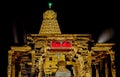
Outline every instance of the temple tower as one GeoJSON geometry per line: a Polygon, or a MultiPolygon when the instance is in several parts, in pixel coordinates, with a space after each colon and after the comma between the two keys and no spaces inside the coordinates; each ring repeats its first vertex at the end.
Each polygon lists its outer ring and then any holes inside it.
{"type": "Polygon", "coordinates": [[[55,75],[58,76],[59,72],[63,71],[63,73],[67,74],[69,74],[64,71],[68,71],[66,67],[68,67],[72,77],[116,77],[115,56],[115,52],[113,49],[114,43],[94,43],[94,41],[91,37],[91,34],[62,34],[57,20],[57,13],[51,9],[52,4],[50,2],[49,5],[49,10],[46,10],[43,14],[43,20],[40,29],[39,34],[28,34],[27,37],[27,44],[26,44],[22,46],[11,46],[11,48],[8,52],[8,77],[55,77],[55,75]],[[90,43],[92,44],[94,45],[90,45],[90,43]]]}
{"type": "Polygon", "coordinates": [[[57,13],[55,11],[51,10],[51,5],[53,4],[49,3],[49,10],[45,11],[43,14],[43,19],[40,29],[39,33],[40,35],[53,34],[61,34],[61,33],[57,19],[57,13]]]}

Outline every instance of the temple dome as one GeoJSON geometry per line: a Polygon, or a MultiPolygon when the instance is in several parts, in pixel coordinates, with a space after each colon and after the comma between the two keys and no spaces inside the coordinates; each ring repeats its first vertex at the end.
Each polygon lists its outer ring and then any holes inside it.
{"type": "Polygon", "coordinates": [[[43,19],[40,29],[39,33],[40,35],[53,34],[61,34],[61,32],[58,22],[57,17],[57,13],[54,11],[50,9],[48,10],[46,10],[43,14],[43,19]]]}
{"type": "Polygon", "coordinates": [[[43,15],[43,19],[56,19],[57,18],[57,14],[52,10],[48,10],[44,12],[43,15]]]}

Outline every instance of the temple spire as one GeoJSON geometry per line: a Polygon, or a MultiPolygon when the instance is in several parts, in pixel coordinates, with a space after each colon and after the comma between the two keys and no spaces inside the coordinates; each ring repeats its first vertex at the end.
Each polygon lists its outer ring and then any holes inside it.
{"type": "Polygon", "coordinates": [[[49,10],[46,10],[43,14],[43,19],[40,29],[39,34],[43,34],[41,35],[48,34],[61,34],[61,32],[57,18],[57,13],[53,10],[51,10],[52,3],[48,3],[49,7],[49,10]]]}

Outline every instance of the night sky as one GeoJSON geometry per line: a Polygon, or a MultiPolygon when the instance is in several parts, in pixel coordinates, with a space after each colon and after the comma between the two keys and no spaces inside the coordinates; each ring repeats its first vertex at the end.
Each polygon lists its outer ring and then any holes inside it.
{"type": "MultiPolygon", "coordinates": [[[[1,45],[0,52],[0,70],[2,67],[2,70],[4,77],[6,77],[7,56],[7,52],[10,46],[15,44],[16,43],[14,39],[17,35],[17,43],[20,45],[24,45],[23,34],[37,34],[39,33],[40,25],[41,25],[43,12],[47,10],[48,8],[48,2],[52,2],[53,3],[52,8],[56,13],[57,11],[57,16],[58,22],[60,26],[61,30],[63,34],[92,34],[93,39],[97,42],[98,38],[101,34],[101,33],[110,28],[113,32],[113,36],[108,40],[105,42],[111,42],[116,43],[116,48],[115,46],[116,52],[116,57],[117,57],[116,61],[120,60],[118,59],[120,54],[119,50],[120,40],[119,42],[120,36],[120,30],[119,25],[120,25],[119,21],[120,19],[119,14],[120,14],[119,10],[119,6],[118,2],[112,1],[111,2],[99,1],[95,2],[90,0],[90,1],[69,0],[34,0],[30,1],[30,0],[25,1],[19,0],[21,1],[15,1],[9,0],[11,1],[6,1],[0,2],[3,4],[1,8],[1,16],[2,22],[0,30],[1,35],[0,42],[0,47],[1,45]]],[[[118,63],[115,64],[118,65],[118,63]]]]}

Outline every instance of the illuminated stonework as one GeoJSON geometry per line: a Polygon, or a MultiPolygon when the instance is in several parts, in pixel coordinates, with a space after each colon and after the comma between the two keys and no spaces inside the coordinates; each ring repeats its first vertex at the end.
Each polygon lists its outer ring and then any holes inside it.
{"type": "Polygon", "coordinates": [[[48,10],[44,12],[43,15],[43,19],[42,23],[39,34],[41,35],[48,34],[61,34],[61,33],[58,22],[56,18],[57,18],[57,14],[52,10],[48,10]]]}
{"type": "Polygon", "coordinates": [[[115,52],[112,48],[114,45],[114,43],[97,43],[92,46],[88,46],[90,45],[89,42],[94,43],[94,40],[91,39],[91,34],[61,34],[61,33],[56,17],[57,17],[56,13],[52,10],[46,10],[43,15],[43,19],[42,24],[40,29],[39,34],[28,34],[27,37],[27,44],[23,46],[11,46],[11,48],[8,52],[8,77],[55,77],[55,75],[58,70],[58,69],[62,71],[71,71],[71,73],[72,77],[116,77],[116,72],[115,65],[114,60],[115,62],[115,52]],[[66,67],[62,67],[62,63],[60,67],[60,65],[59,62],[62,61],[66,62],[66,67]],[[54,44],[52,43],[55,41],[56,41],[54,44]],[[65,44],[63,46],[63,43],[67,43],[65,44]],[[61,68],[61,67],[65,69],[59,69],[61,68]],[[66,70],[67,67],[68,70],[66,70]]]}

